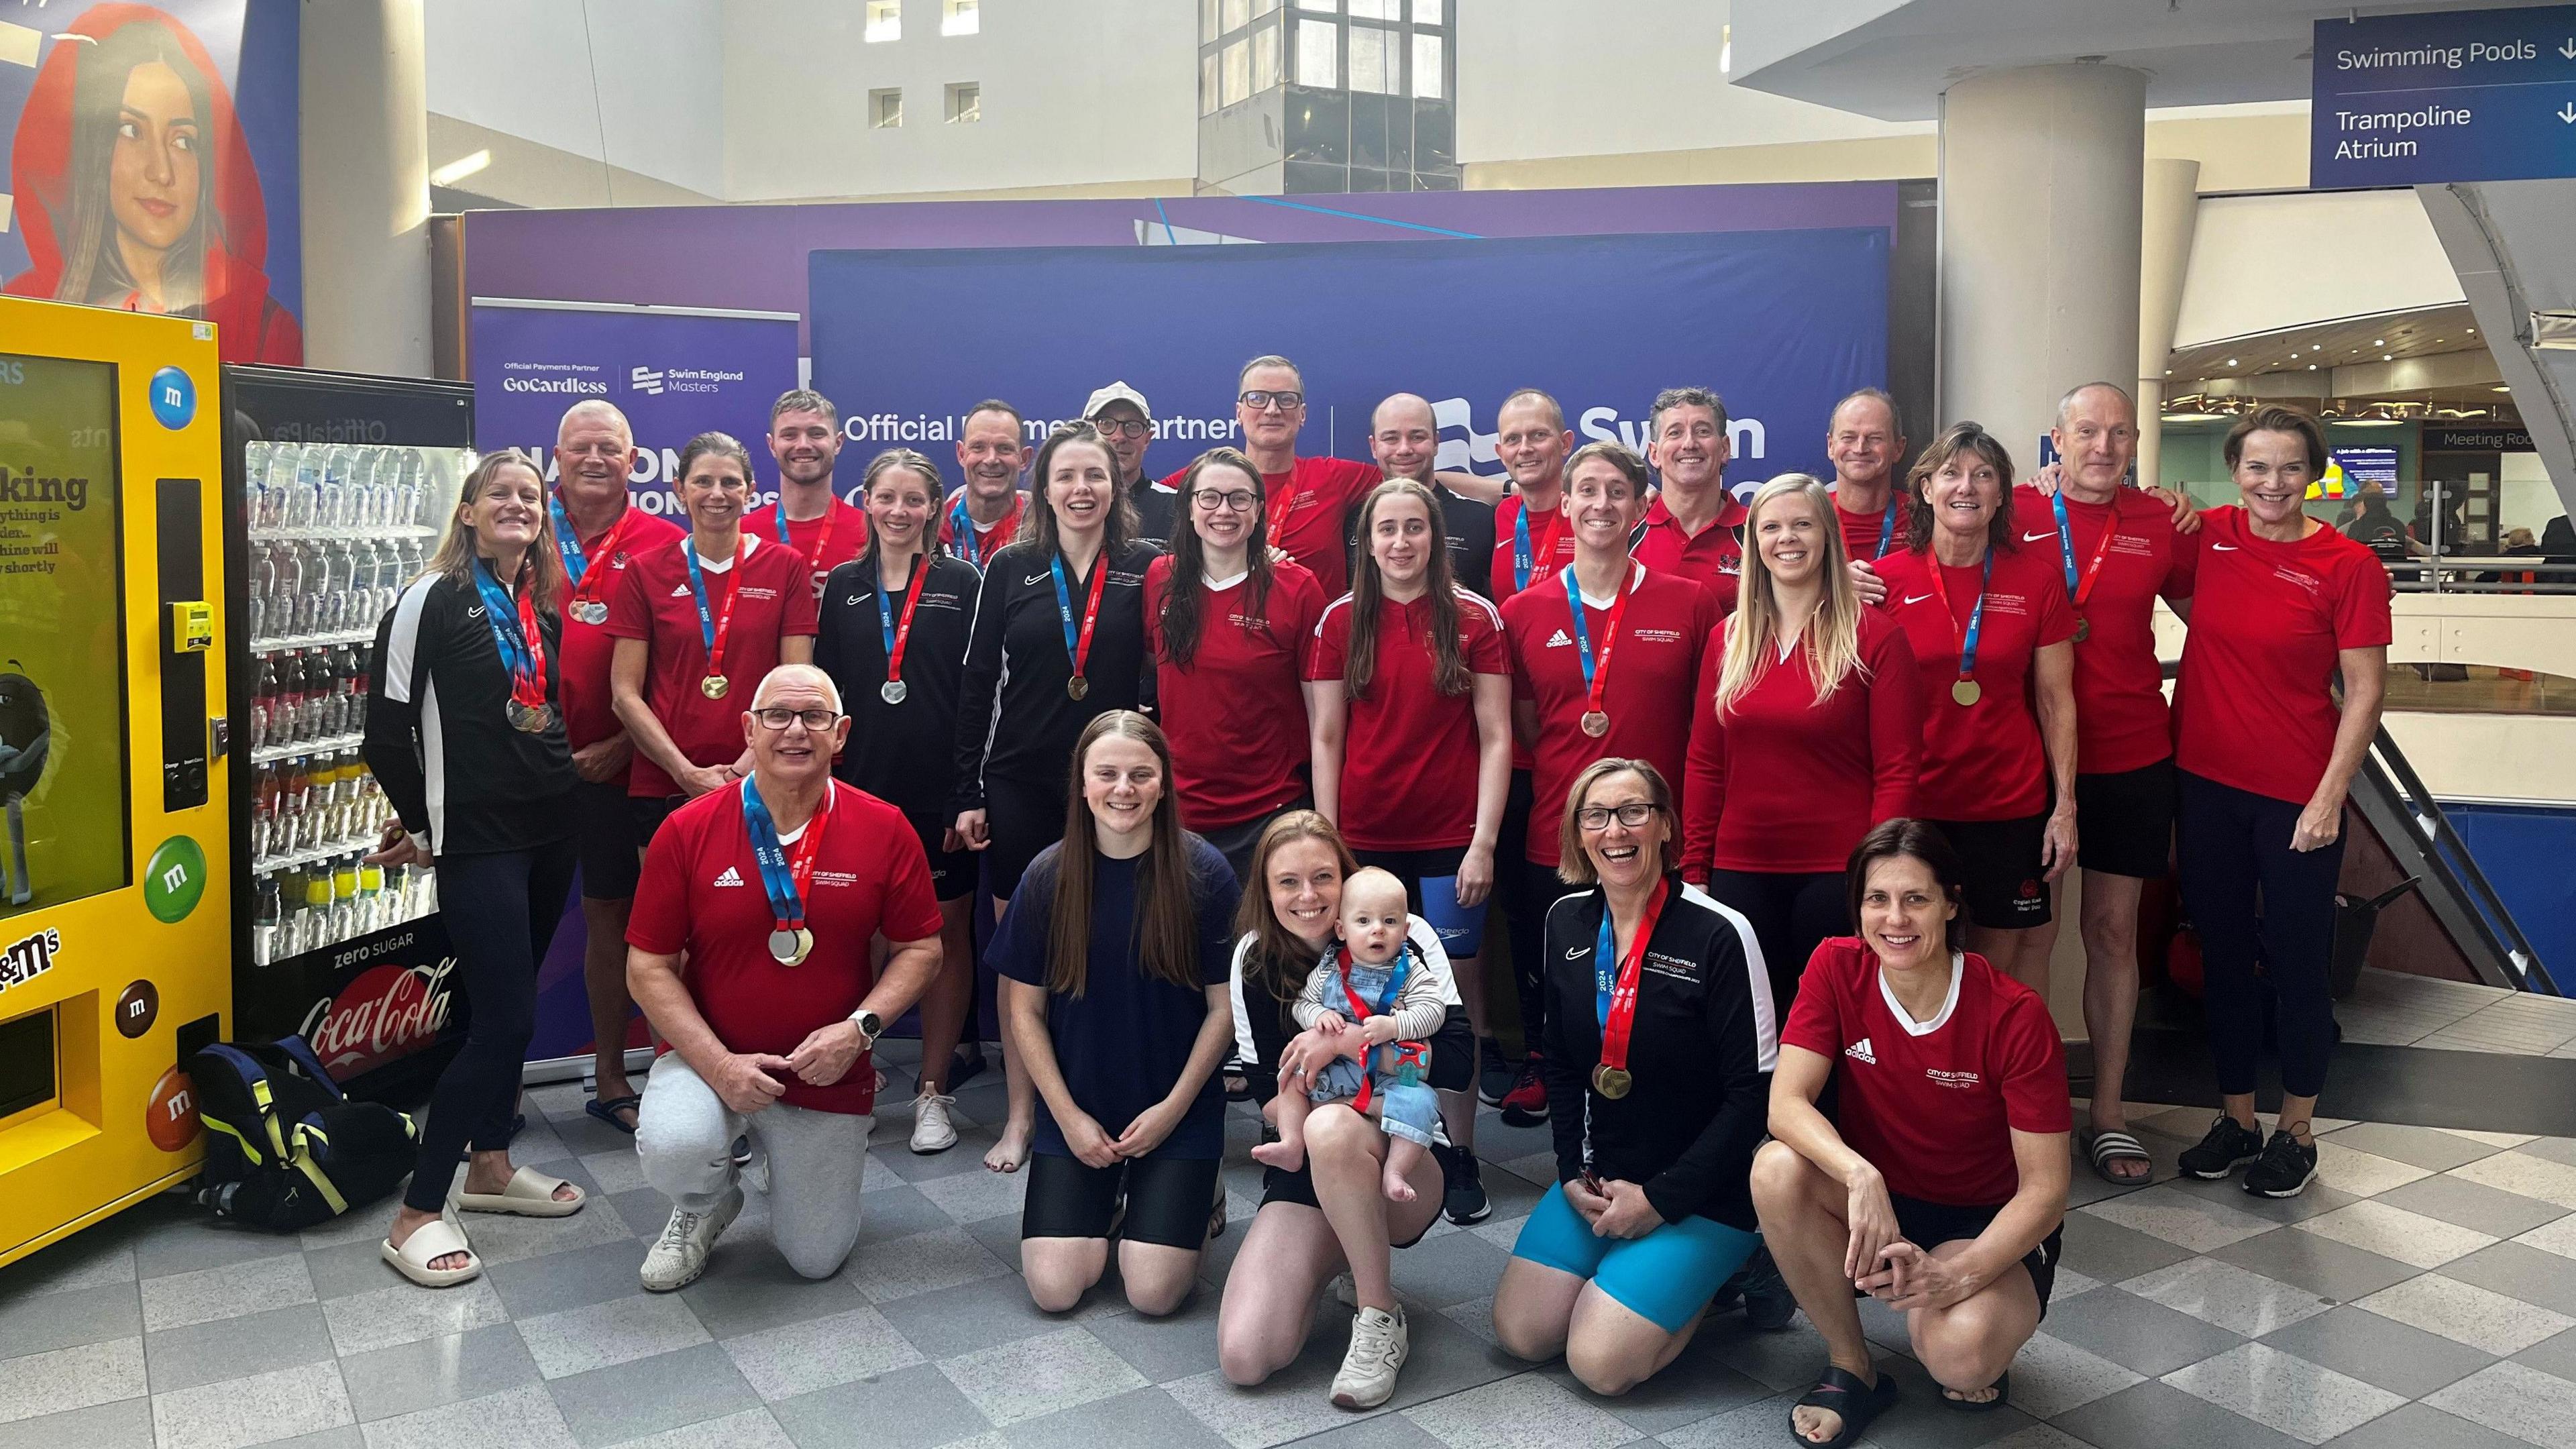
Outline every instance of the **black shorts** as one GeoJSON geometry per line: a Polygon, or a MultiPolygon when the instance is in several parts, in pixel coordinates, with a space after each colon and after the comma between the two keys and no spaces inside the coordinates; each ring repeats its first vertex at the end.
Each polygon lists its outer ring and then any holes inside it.
{"type": "MultiPolygon", "coordinates": [[[[2000,1212],[2003,1206],[1961,1206],[1933,1203],[1890,1193],[1900,1230],[1907,1240],[1928,1251],[1947,1241],[1978,1238],[2000,1212]]],[[[2052,1293],[2056,1265],[2062,1255],[2062,1221],[2045,1239],[2020,1260],[2030,1274],[2044,1321],[2052,1293]]]]}
{"type": "Polygon", "coordinates": [[[639,849],[647,847],[663,822],[689,799],[684,794],[664,797],[629,797],[629,808],[636,832],[635,839],[639,849]]]}
{"type": "Polygon", "coordinates": [[[1125,1211],[1120,1238],[1196,1251],[1206,1244],[1220,1166],[1217,1159],[1183,1159],[1154,1155],[1097,1169],[1071,1157],[1038,1152],[1029,1157],[1021,1233],[1023,1238],[1102,1239],[1108,1237],[1124,1189],[1125,1211]]]}
{"type": "Polygon", "coordinates": [[[953,821],[933,821],[907,816],[925,853],[934,891],[934,900],[944,902],[972,895],[976,882],[976,854],[963,849],[952,851],[943,848],[944,838],[953,821]]]}
{"type": "MultiPolygon", "coordinates": [[[[1427,1081],[1436,1090],[1455,1092],[1470,1090],[1474,1083],[1476,1057],[1474,1036],[1462,1005],[1449,1006],[1443,1025],[1430,1041],[1432,1059],[1427,1081]]],[[[1264,1168],[1262,1206],[1275,1202],[1290,1202],[1309,1207],[1319,1207],[1311,1179],[1311,1159],[1293,1172],[1273,1167],[1264,1168]]],[[[1273,1071],[1256,1062],[1250,1066],[1254,1072],[1273,1071]]],[[[1418,1238],[1392,1246],[1408,1247],[1418,1238]]]]}
{"type": "Polygon", "coordinates": [[[2141,879],[2162,879],[2170,870],[2177,803],[2176,768],[2171,757],[2135,770],[2104,774],[2078,774],[2075,787],[2079,845],[2078,862],[2082,869],[2141,879]]]}
{"type": "Polygon", "coordinates": [[[640,875],[640,849],[646,837],[639,833],[637,817],[623,781],[596,782],[580,781],[573,794],[574,834],[584,899],[611,901],[631,899],[640,875]]]}
{"type": "Polygon", "coordinates": [[[1031,861],[1047,846],[1063,839],[1067,808],[1067,787],[1064,782],[1037,782],[991,777],[986,780],[986,810],[988,846],[982,854],[992,897],[1005,902],[1012,896],[1031,861]]]}
{"type": "Polygon", "coordinates": [[[1964,873],[1963,890],[1968,922],[1989,929],[2022,929],[2050,923],[2051,897],[2041,864],[2047,812],[2017,819],[1967,822],[1934,821],[1961,859],[1964,873]]]}

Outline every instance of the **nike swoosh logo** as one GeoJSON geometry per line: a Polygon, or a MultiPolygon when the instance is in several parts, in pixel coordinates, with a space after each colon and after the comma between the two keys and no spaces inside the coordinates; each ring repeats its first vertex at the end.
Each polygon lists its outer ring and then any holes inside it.
{"type": "Polygon", "coordinates": [[[2035,542],[2057,536],[2051,531],[2036,533],[2023,533],[2020,540],[2024,542],[2035,542]]]}
{"type": "Polygon", "coordinates": [[[1048,580],[1051,576],[1042,574],[1024,577],[1024,587],[1031,587],[1048,580]]]}
{"type": "Polygon", "coordinates": [[[1581,946],[1567,949],[1565,959],[1577,959],[1593,948],[1581,946]]]}
{"type": "Polygon", "coordinates": [[[1903,603],[1909,605],[1922,602],[1933,598],[1931,594],[1927,593],[1923,595],[1909,596],[1904,599],[1903,603]]]}
{"type": "Polygon", "coordinates": [[[2217,543],[2211,545],[2214,551],[2238,551],[2236,546],[2217,543]]]}
{"type": "Polygon", "coordinates": [[[484,608],[480,606],[471,606],[468,611],[469,618],[482,618],[485,614],[484,608]]]}

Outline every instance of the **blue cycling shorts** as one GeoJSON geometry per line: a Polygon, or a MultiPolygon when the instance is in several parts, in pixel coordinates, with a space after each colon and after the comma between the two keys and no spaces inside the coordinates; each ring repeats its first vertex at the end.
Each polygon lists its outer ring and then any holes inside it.
{"type": "Polygon", "coordinates": [[[1567,1200],[1561,1183],[1551,1187],[1531,1213],[1513,1247],[1513,1256],[1589,1279],[1614,1300],[1671,1334],[1687,1325],[1760,1244],[1760,1236],[1696,1215],[1661,1225],[1640,1239],[1600,1238],[1567,1200]]]}

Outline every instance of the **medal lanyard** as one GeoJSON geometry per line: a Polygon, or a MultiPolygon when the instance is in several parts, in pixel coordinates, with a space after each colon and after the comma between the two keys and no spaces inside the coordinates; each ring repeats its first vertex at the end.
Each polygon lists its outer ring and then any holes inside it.
{"type": "MultiPolygon", "coordinates": [[[[732,579],[720,612],[711,612],[702,566],[692,538],[684,538],[681,543],[688,569],[691,590],[701,624],[702,642],[706,652],[708,678],[723,678],[722,660],[735,606],[742,592],[739,577],[732,579]]],[[[748,538],[738,544],[734,572],[738,574],[742,560],[748,557],[748,538]]]]}
{"type": "MultiPolygon", "coordinates": [[[[827,508],[821,519],[821,526],[811,559],[812,565],[817,570],[825,569],[828,546],[836,524],[840,506],[837,499],[827,499],[827,508]]],[[[793,547],[786,509],[785,494],[782,488],[775,520],[778,542],[793,547]]]]}
{"type": "MultiPolygon", "coordinates": [[[[1408,941],[1399,951],[1380,1002],[1374,1010],[1354,989],[1351,979],[1351,962],[1346,950],[1340,953],[1339,982],[1351,1010],[1353,1024],[1365,1022],[1371,1016],[1390,1014],[1409,975],[1411,964],[1411,947],[1408,941]]],[[[1373,1094],[1375,1070],[1368,1060],[1369,1053],[1364,1051],[1362,1061],[1363,1081],[1361,1090],[1354,1099],[1354,1110],[1365,1112],[1373,1094]]]]}
{"type": "Polygon", "coordinates": [[[1526,589],[1536,574],[1538,563],[1544,559],[1550,568],[1554,568],[1559,541],[1563,534],[1569,510],[1561,497],[1560,506],[1535,550],[1528,524],[1529,509],[1526,504],[1516,513],[1514,564],[1516,589],[1526,589]]]}
{"type": "Polygon", "coordinates": [[[581,543],[578,532],[558,496],[550,500],[550,511],[560,554],[568,577],[573,584],[575,600],[587,601],[595,598],[599,588],[588,572],[593,561],[614,559],[618,543],[631,520],[632,507],[621,509],[615,522],[587,547],[581,543]]]}
{"type": "Polygon", "coordinates": [[[1596,1014],[1601,1040],[1599,1066],[1624,1072],[1627,1065],[1643,957],[1668,896],[1668,883],[1659,881],[1638,923],[1626,957],[1617,956],[1613,921],[1605,893],[1602,920],[1593,958],[1596,992],[1596,1014]]]}
{"type": "Polygon", "coordinates": [[[831,812],[832,792],[827,781],[821,802],[794,845],[782,845],[772,816],[760,794],[754,776],[745,776],[741,782],[741,800],[745,823],[778,930],[799,931],[807,925],[806,898],[816,866],[820,844],[831,812]]]}
{"type": "Polygon", "coordinates": [[[1025,501],[1015,488],[1011,509],[989,534],[993,544],[988,548],[975,529],[972,517],[967,507],[965,490],[961,488],[951,514],[952,538],[979,566],[988,563],[991,555],[1010,540],[1025,501]]]}
{"type": "Polygon", "coordinates": [[[900,681],[903,660],[921,596],[926,590],[927,556],[916,557],[909,582],[910,588],[898,624],[884,583],[882,559],[880,555],[876,593],[887,665],[887,681],[900,681]]]}
{"type": "MultiPolygon", "coordinates": [[[[1960,642],[1958,680],[1970,680],[1973,676],[1981,631],[1982,617],[1994,561],[1990,548],[1984,562],[1980,590],[1960,642]]],[[[1945,568],[1936,556],[1927,552],[1931,588],[1945,619],[1957,632],[1959,627],[1946,595],[1945,568]]]]}
{"type": "Polygon", "coordinates": [[[1893,493],[1884,515],[1876,552],[1871,561],[1884,556],[1889,550],[1902,506],[1902,496],[1893,493]]]}
{"type": "Polygon", "coordinates": [[[1087,658],[1109,568],[1106,556],[1095,556],[1086,605],[1077,630],[1063,558],[1060,554],[1051,559],[1051,568],[1072,675],[1077,678],[1085,677],[1087,658]]]}
{"type": "Polygon", "coordinates": [[[1268,543],[1270,547],[1283,549],[1286,528],[1295,515],[1301,496],[1293,468],[1279,497],[1272,502],[1268,510],[1268,543]]]}
{"type": "Polygon", "coordinates": [[[1604,713],[1603,701],[1620,622],[1633,595],[1632,578],[1625,577],[1608,612],[1597,664],[1585,616],[1586,605],[1581,595],[1576,568],[1566,567],[1558,572],[1568,598],[1573,631],[1587,696],[1587,711],[1595,714],[1604,713]]]}
{"type": "Polygon", "coordinates": [[[2079,579],[2074,552],[2069,511],[2062,491],[2051,496],[2066,583],[2072,605],[2079,610],[2085,604],[2099,577],[2116,530],[2118,518],[2116,501],[2089,563],[2079,579]]]}
{"type": "Polygon", "coordinates": [[[545,661],[543,637],[537,626],[530,582],[533,571],[531,562],[523,559],[519,574],[519,587],[515,601],[498,583],[488,560],[477,558],[474,576],[497,651],[512,680],[511,698],[526,706],[545,705],[545,661]]]}

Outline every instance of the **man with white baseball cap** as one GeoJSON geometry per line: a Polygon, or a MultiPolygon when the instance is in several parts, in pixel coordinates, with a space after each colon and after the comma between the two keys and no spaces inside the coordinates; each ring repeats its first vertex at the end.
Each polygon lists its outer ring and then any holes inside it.
{"type": "Polygon", "coordinates": [[[1179,495],[1176,488],[1143,477],[1142,461],[1153,436],[1153,423],[1146,398],[1122,379],[1095,390],[1084,405],[1083,417],[1097,428],[1112,449],[1118,473],[1117,487],[1138,515],[1138,539],[1166,549],[1178,510],[1179,495]]]}

